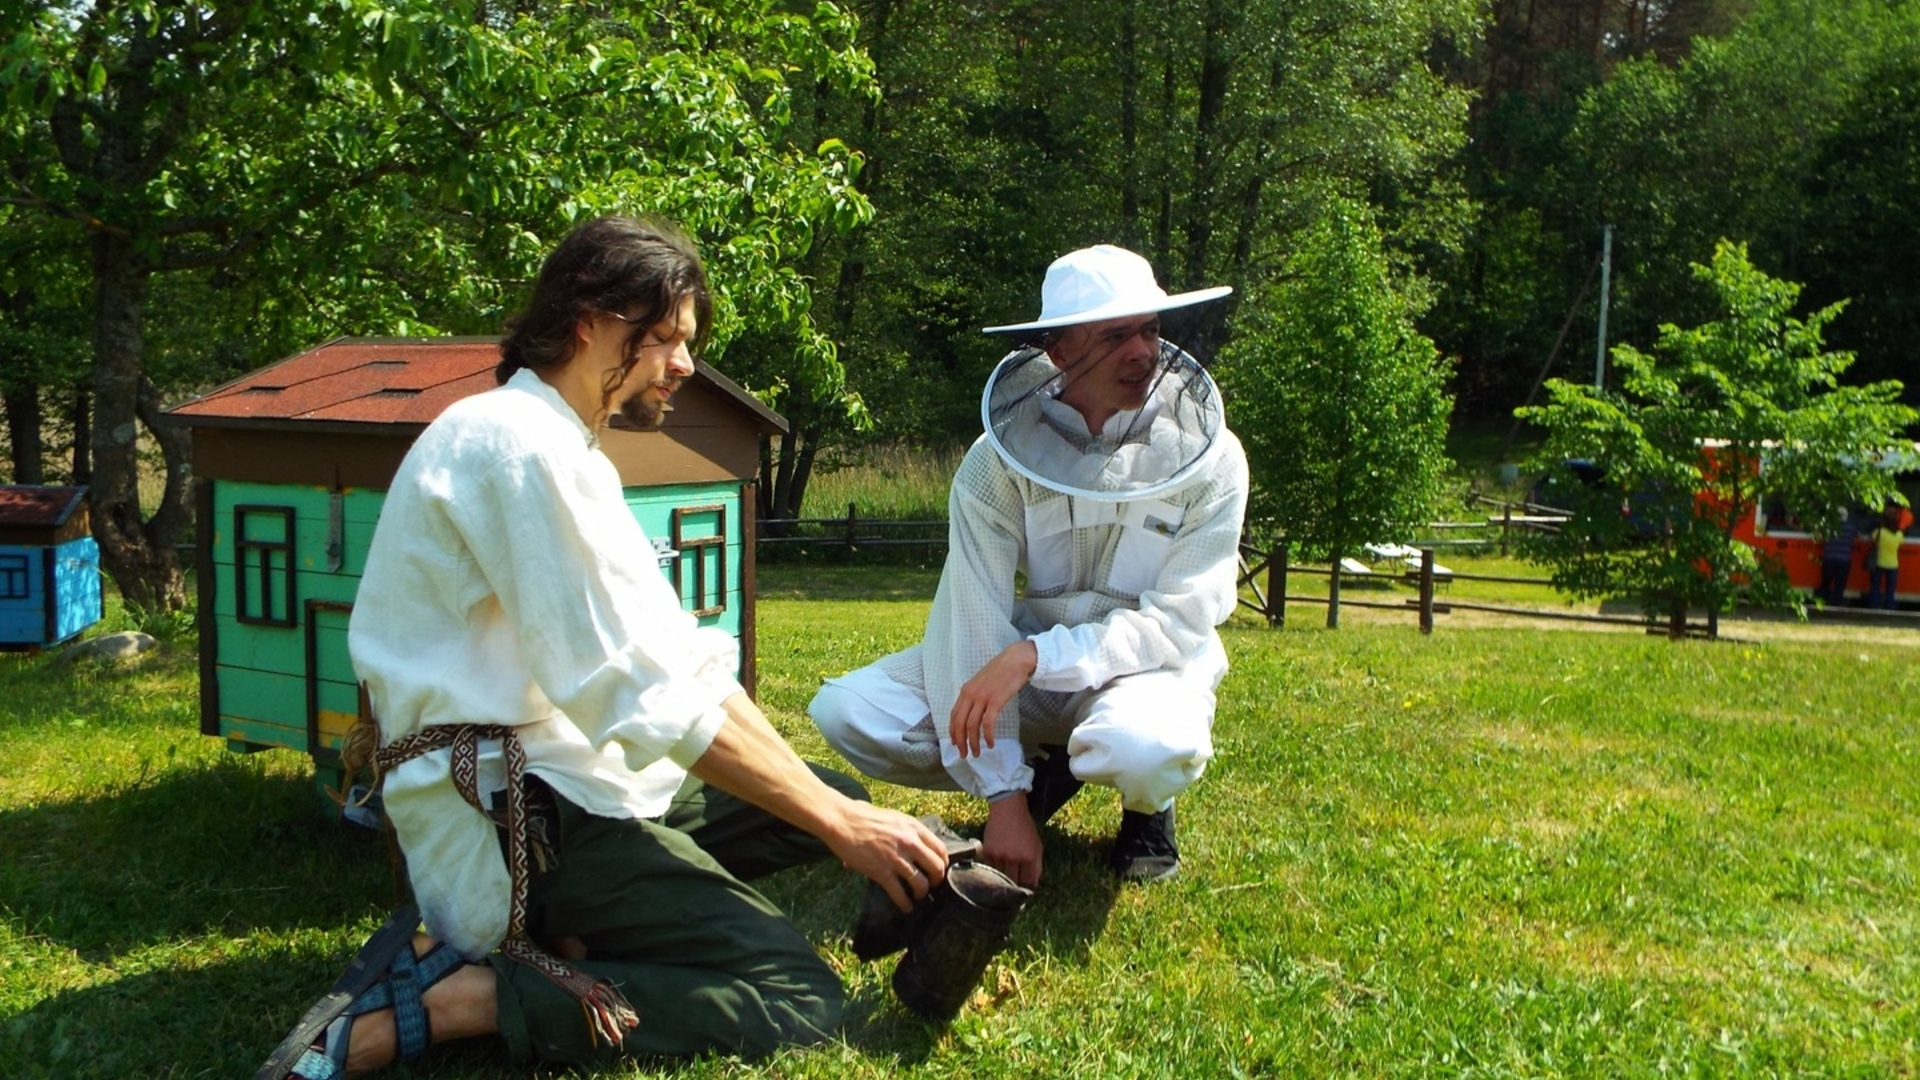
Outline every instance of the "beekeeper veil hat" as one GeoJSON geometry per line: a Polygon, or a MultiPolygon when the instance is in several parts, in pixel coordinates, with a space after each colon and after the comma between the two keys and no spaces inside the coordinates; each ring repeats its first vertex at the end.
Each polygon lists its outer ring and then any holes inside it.
{"type": "Polygon", "coordinates": [[[987,438],[1010,468],[1036,482],[1065,494],[1114,501],[1143,498],[1181,486],[1209,464],[1225,424],[1219,390],[1198,359],[1168,339],[1145,333],[1153,348],[1141,358],[1135,335],[1071,335],[1071,327],[1193,308],[1230,294],[1230,286],[1168,294],[1159,286],[1146,259],[1122,248],[1102,244],[1063,255],[1049,267],[1043,284],[1041,316],[1029,322],[986,327],[986,334],[1019,335],[1020,344],[996,366],[982,395],[982,418],[987,438]],[[1061,394],[1080,380],[1124,380],[1126,389],[1117,391],[1126,404],[1094,432],[1084,415],[1061,394]]]}

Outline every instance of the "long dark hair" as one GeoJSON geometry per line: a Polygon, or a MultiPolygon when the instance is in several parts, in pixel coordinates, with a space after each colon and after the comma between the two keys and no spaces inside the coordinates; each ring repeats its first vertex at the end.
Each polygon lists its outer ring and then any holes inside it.
{"type": "Polygon", "coordinates": [[[690,350],[698,356],[709,332],[713,302],[702,262],[691,240],[674,226],[661,220],[615,215],[594,219],[575,228],[545,259],[528,305],[508,320],[494,376],[502,384],[521,368],[536,368],[564,361],[571,355],[577,320],[597,311],[625,315],[632,325],[627,360],[632,362],[646,333],[688,298],[694,299],[698,325],[690,350]]]}

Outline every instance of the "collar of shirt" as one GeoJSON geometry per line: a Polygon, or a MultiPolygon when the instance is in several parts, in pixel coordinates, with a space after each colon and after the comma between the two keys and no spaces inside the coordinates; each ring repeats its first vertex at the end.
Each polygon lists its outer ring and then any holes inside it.
{"type": "Polygon", "coordinates": [[[503,386],[529,393],[547,404],[570,421],[580,434],[587,446],[597,448],[599,440],[596,433],[590,430],[564,398],[532,369],[522,368],[509,378],[503,386]]]}

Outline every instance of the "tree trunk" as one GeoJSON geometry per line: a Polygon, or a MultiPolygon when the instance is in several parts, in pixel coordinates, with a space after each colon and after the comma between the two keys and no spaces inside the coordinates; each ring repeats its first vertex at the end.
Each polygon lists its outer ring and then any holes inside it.
{"type": "Polygon", "coordinates": [[[1218,163],[1222,155],[1216,143],[1220,140],[1219,126],[1224,110],[1232,64],[1227,37],[1228,6],[1220,0],[1209,2],[1203,30],[1202,63],[1199,77],[1193,149],[1193,181],[1188,203],[1184,281],[1176,283],[1185,286],[1207,280],[1216,196],[1218,163]]]}
{"type": "MultiPolygon", "coordinates": [[[[1157,213],[1154,226],[1153,249],[1149,256],[1164,283],[1168,278],[1171,260],[1172,196],[1173,180],[1171,167],[1166,148],[1169,141],[1163,136],[1156,156],[1159,164],[1157,213]]],[[[1171,50],[1164,57],[1162,75],[1161,124],[1163,131],[1172,126],[1176,103],[1174,62],[1171,50]]]]}
{"type": "Polygon", "coordinates": [[[7,429],[12,467],[12,483],[38,486],[44,482],[42,467],[42,409],[38,389],[30,386],[7,390],[2,396],[7,417],[7,429]]]}
{"type": "MultiPolygon", "coordinates": [[[[1270,163],[1280,138],[1279,115],[1277,111],[1262,118],[1258,128],[1253,155],[1253,166],[1241,191],[1239,220],[1228,266],[1223,278],[1235,281],[1247,280],[1255,236],[1262,219],[1261,210],[1265,183],[1273,169],[1270,163]]],[[[1267,92],[1268,100],[1277,100],[1286,80],[1286,65],[1281,50],[1276,50],[1270,65],[1267,92]]]]}
{"type": "Polygon", "coordinates": [[[139,496],[138,430],[143,417],[150,419],[157,411],[151,388],[142,376],[143,310],[147,284],[130,239],[104,230],[94,235],[95,326],[93,390],[95,414],[91,435],[93,467],[90,501],[93,535],[100,546],[102,562],[130,609],[170,613],[189,606],[175,547],[186,518],[172,503],[186,487],[184,452],[175,437],[162,437],[161,447],[167,460],[166,493],[151,520],[144,519],[139,496]]]}
{"type": "Polygon", "coordinates": [[[70,483],[79,486],[90,486],[92,478],[91,438],[92,426],[91,422],[92,408],[91,396],[86,389],[76,389],[70,405],[72,441],[71,450],[70,483]]]}
{"type": "Polygon", "coordinates": [[[808,437],[800,446],[797,460],[790,483],[791,492],[790,498],[794,516],[798,516],[803,510],[805,497],[810,481],[812,467],[817,453],[818,445],[817,440],[808,437]]]}
{"type": "MultiPolygon", "coordinates": [[[[0,361],[5,367],[0,373],[0,403],[7,416],[7,437],[12,467],[12,483],[38,486],[43,483],[43,407],[31,357],[23,349],[0,361]]],[[[32,310],[37,298],[32,289],[0,291],[0,306],[8,315],[19,317],[32,310]]]]}
{"type": "MultiPolygon", "coordinates": [[[[768,518],[777,520],[790,518],[785,501],[787,486],[786,480],[791,470],[791,449],[792,437],[790,432],[780,437],[777,448],[773,450],[771,457],[763,466],[760,483],[766,493],[766,509],[768,518]]],[[[777,535],[785,526],[766,526],[766,535],[777,535]]]]}
{"type": "Polygon", "coordinates": [[[775,516],[773,512],[773,493],[771,479],[774,473],[772,446],[772,436],[762,435],[759,439],[759,458],[758,481],[755,485],[755,504],[754,511],[761,536],[776,536],[785,534],[783,530],[770,528],[766,523],[775,516]]]}
{"type": "Polygon", "coordinates": [[[1140,208],[1138,144],[1138,91],[1139,59],[1134,0],[1126,0],[1121,17],[1121,102],[1120,131],[1122,150],[1121,226],[1126,245],[1137,250],[1140,240],[1141,224],[1139,220],[1140,208]]]}

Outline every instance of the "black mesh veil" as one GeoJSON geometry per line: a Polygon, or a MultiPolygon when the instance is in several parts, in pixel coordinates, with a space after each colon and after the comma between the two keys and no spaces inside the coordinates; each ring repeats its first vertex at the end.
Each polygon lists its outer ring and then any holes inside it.
{"type": "Polygon", "coordinates": [[[1162,339],[1144,405],[1115,414],[1100,432],[1090,432],[1080,412],[1057,397],[1076,373],[1062,370],[1043,348],[1018,348],[1000,361],[988,381],[981,401],[986,436],[1007,465],[1031,480],[1066,494],[1113,502],[1143,498],[1181,486],[1210,463],[1224,427],[1224,412],[1218,388],[1199,361],[1179,347],[1162,339]]]}

